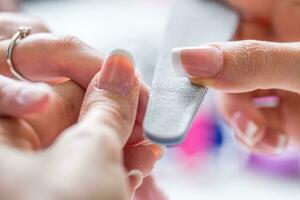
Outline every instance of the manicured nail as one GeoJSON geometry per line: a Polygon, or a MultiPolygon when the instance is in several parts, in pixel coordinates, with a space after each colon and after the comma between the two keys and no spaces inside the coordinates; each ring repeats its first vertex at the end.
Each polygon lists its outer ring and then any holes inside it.
{"type": "Polygon", "coordinates": [[[286,150],[288,143],[288,138],[286,134],[279,134],[278,137],[277,142],[276,149],[274,153],[277,154],[281,154],[286,150]]]}
{"type": "Polygon", "coordinates": [[[126,95],[130,93],[134,86],[136,81],[135,77],[134,62],[132,55],[128,52],[119,48],[118,50],[113,51],[104,63],[102,68],[99,74],[99,76],[96,82],[96,87],[116,93],[118,95],[126,95]]]}
{"type": "Polygon", "coordinates": [[[219,48],[212,46],[207,45],[207,46],[196,47],[192,48],[179,48],[173,49],[172,54],[172,59],[173,65],[175,72],[178,76],[182,76],[197,77],[202,78],[214,76],[222,70],[224,57],[222,52],[219,48]]]}
{"type": "Polygon", "coordinates": [[[51,89],[48,85],[44,84],[35,84],[35,85],[27,87],[24,87],[24,89],[21,89],[19,95],[16,97],[18,102],[21,104],[26,105],[30,104],[37,103],[49,97],[51,93],[51,89]]]}
{"type": "Polygon", "coordinates": [[[242,139],[244,143],[251,147],[253,146],[263,138],[263,131],[259,130],[258,126],[253,121],[248,118],[243,114],[240,112],[236,112],[233,116],[232,123],[233,127],[238,135],[240,139],[242,139]]]}
{"type": "Polygon", "coordinates": [[[143,179],[143,174],[140,170],[134,169],[136,170],[131,170],[128,174],[128,178],[131,186],[132,185],[134,188],[135,189],[136,189],[142,185],[143,179]]]}
{"type": "MultiPolygon", "coordinates": [[[[264,153],[278,155],[283,154],[286,149],[288,145],[288,135],[284,134],[285,133],[280,133],[272,132],[272,137],[276,136],[276,137],[275,141],[270,142],[270,141],[262,143],[259,147],[262,152],[264,153]]],[[[269,134],[271,133],[270,131],[269,134]]]]}
{"type": "Polygon", "coordinates": [[[280,102],[280,100],[278,96],[267,96],[266,97],[262,97],[254,98],[253,100],[253,104],[256,106],[254,107],[261,108],[274,108],[278,106],[280,102]]]}

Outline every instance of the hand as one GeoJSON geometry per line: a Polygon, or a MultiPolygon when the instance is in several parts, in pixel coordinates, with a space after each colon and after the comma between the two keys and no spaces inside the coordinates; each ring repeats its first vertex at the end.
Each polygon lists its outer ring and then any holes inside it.
{"type": "MultiPolygon", "coordinates": [[[[102,60],[103,54],[92,48],[74,37],[61,37],[50,34],[34,34],[24,39],[16,48],[14,52],[14,62],[19,71],[31,80],[48,81],[58,80],[59,77],[70,77],[81,86],[79,86],[72,81],[64,82],[59,84],[53,85],[54,92],[48,108],[45,112],[24,117],[27,121],[35,130],[41,144],[38,148],[44,148],[51,144],[56,137],[65,129],[77,121],[78,116],[84,92],[82,88],[86,88],[94,74],[98,71],[102,64],[102,60]],[[50,125],[49,120],[52,122],[50,125]]],[[[144,145],[146,142],[143,133],[142,123],[148,99],[148,91],[145,85],[142,83],[139,101],[139,107],[136,122],[131,136],[126,145],[128,148],[126,155],[131,155],[132,159],[126,159],[126,164],[130,168],[139,165],[138,160],[133,158],[139,157],[141,151],[146,147],[146,152],[151,147],[156,154],[149,154],[149,159],[153,161],[160,157],[160,148],[155,145],[144,145]]],[[[10,76],[6,62],[0,59],[0,73],[10,76]]],[[[0,57],[4,58],[4,52],[7,42],[3,41],[2,49],[0,44],[0,57]]],[[[144,168],[145,176],[149,175],[153,165],[144,168]]]]}
{"type": "MultiPolygon", "coordinates": [[[[76,122],[77,120],[82,99],[84,95],[84,90],[88,85],[95,73],[99,70],[102,65],[103,59],[103,54],[75,38],[71,36],[59,36],[52,34],[34,34],[26,38],[19,43],[14,51],[14,64],[23,75],[33,81],[43,81],[59,83],[53,86],[54,91],[51,95],[51,99],[48,109],[41,113],[25,116],[27,122],[33,127],[36,132],[36,136],[39,140],[37,146],[33,145],[33,149],[47,148],[53,141],[63,130],[76,122]],[[74,81],[65,82],[66,78],[70,78],[74,81]],[[53,122],[50,125],[49,121],[53,122]]],[[[132,134],[126,145],[125,151],[125,164],[129,170],[134,169],[140,169],[146,177],[150,173],[156,160],[160,158],[161,154],[161,148],[155,145],[147,145],[143,135],[142,123],[148,99],[148,88],[142,83],[141,88],[137,118],[132,134]],[[140,162],[143,153],[146,153],[143,158],[147,158],[145,163],[140,162]]],[[[9,41],[2,41],[0,44],[0,74],[12,77],[5,62],[5,50],[9,41]]]]}
{"type": "Polygon", "coordinates": [[[299,103],[300,99],[299,95],[300,89],[299,75],[300,53],[299,43],[278,43],[254,41],[242,41],[238,42],[233,42],[217,43],[193,49],[179,49],[175,51],[173,56],[180,56],[181,63],[177,63],[176,67],[183,67],[193,83],[226,92],[220,100],[220,109],[228,122],[232,125],[239,140],[254,151],[266,153],[278,153],[283,151],[289,142],[300,144],[300,135],[298,131],[300,128],[300,120],[299,116],[300,110],[299,103]],[[279,102],[274,101],[270,102],[258,101],[252,99],[265,96],[275,96],[279,102]]]}
{"type": "MultiPolygon", "coordinates": [[[[122,150],[130,135],[136,118],[140,88],[140,81],[136,78],[133,66],[133,61],[125,54],[118,51],[113,54],[108,58],[101,71],[94,77],[89,86],[83,102],[81,114],[80,122],[65,130],[56,141],[49,149],[35,153],[24,153],[3,145],[0,146],[0,160],[1,164],[0,171],[1,199],[45,199],[45,197],[56,200],[66,200],[70,199],[74,200],[91,199],[128,199],[132,194],[134,189],[141,184],[142,179],[142,175],[135,171],[130,172],[127,181],[127,176],[122,163],[122,150]],[[18,190],[17,194],[14,190],[18,190]]],[[[0,130],[11,130],[7,127],[14,124],[15,119],[2,119],[7,121],[6,127],[0,130]]],[[[19,82],[14,81],[4,78],[2,82],[9,85],[13,84],[20,86],[19,82]]],[[[36,88],[35,84],[25,84],[22,89],[27,88],[36,88]]],[[[14,91],[18,98],[23,96],[17,92],[20,88],[16,87],[14,91]]],[[[15,129],[19,130],[20,126],[14,126],[15,129]]],[[[11,93],[1,93],[4,95],[8,95],[11,93]]]]}
{"type": "MultiPolygon", "coordinates": [[[[186,66],[193,62],[194,59],[203,59],[200,63],[195,63],[194,68],[186,68],[187,72],[193,77],[199,77],[196,82],[226,92],[218,94],[218,106],[228,122],[235,128],[236,135],[242,143],[250,148],[259,152],[270,153],[280,152],[287,146],[289,137],[292,143],[294,141],[300,144],[300,136],[296,133],[299,127],[297,114],[290,111],[299,109],[297,103],[300,99],[298,91],[293,89],[293,83],[297,82],[295,78],[289,76],[290,83],[284,86],[284,83],[277,79],[276,84],[268,85],[269,81],[279,77],[273,74],[282,71],[281,77],[285,76],[288,77],[288,72],[284,72],[285,64],[281,57],[290,57],[292,60],[286,62],[297,62],[297,51],[296,44],[287,45],[271,43],[265,43],[253,41],[246,41],[238,43],[225,43],[213,45],[218,47],[217,49],[211,48],[200,48],[197,56],[186,57],[186,66]],[[269,102],[275,107],[259,108],[252,104],[256,97],[267,97],[271,96],[275,102],[269,102]],[[243,82],[248,81],[248,86],[239,84],[237,81],[233,86],[232,83],[243,78],[243,82]],[[224,79],[221,87],[220,80],[216,87],[214,79],[224,79]],[[224,72],[232,73],[221,77],[224,72]],[[279,98],[280,103],[276,107],[276,102],[279,98]],[[219,58],[212,56],[213,54],[218,55],[219,58]],[[210,64],[218,67],[213,67],[209,68],[210,64]],[[249,84],[253,85],[249,88],[249,84]]],[[[240,13],[240,25],[234,39],[239,40],[245,40],[249,39],[273,41],[298,41],[300,37],[300,30],[297,25],[300,21],[300,1],[296,0],[288,0],[284,1],[276,0],[225,0],[240,13]]]]}
{"type": "Polygon", "coordinates": [[[233,0],[225,0],[239,12],[241,17],[239,29],[236,35],[235,39],[240,40],[250,39],[282,42],[293,41],[298,41],[300,37],[300,29],[297,27],[300,21],[300,17],[299,13],[300,9],[300,1],[298,0],[233,0]]]}

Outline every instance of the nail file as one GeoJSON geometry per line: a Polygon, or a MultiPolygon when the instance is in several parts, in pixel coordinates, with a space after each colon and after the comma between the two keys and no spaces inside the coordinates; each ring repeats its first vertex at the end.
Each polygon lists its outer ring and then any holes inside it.
{"type": "Polygon", "coordinates": [[[207,89],[194,85],[186,77],[178,77],[172,67],[171,59],[171,50],[176,47],[191,46],[196,46],[211,42],[230,40],[236,30],[238,19],[237,14],[218,1],[208,0],[180,0],[175,2],[174,8],[170,17],[157,66],[155,70],[152,88],[144,122],[144,128],[146,137],[155,143],[171,145],[180,143],[184,138],[201,103],[205,96],[207,89]]]}

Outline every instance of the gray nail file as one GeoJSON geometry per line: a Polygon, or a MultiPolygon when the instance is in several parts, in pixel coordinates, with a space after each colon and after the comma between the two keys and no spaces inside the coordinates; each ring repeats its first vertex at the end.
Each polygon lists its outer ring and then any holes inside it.
{"type": "Polygon", "coordinates": [[[195,86],[186,78],[176,76],[171,64],[171,50],[176,47],[191,46],[198,46],[206,43],[220,41],[226,41],[231,39],[236,29],[238,21],[237,15],[231,10],[223,4],[212,0],[178,0],[175,4],[166,32],[157,66],[155,70],[154,78],[152,88],[144,122],[144,129],[147,138],[156,143],[172,145],[179,143],[183,140],[186,133],[189,128],[196,113],[206,93],[207,88],[195,86]]]}

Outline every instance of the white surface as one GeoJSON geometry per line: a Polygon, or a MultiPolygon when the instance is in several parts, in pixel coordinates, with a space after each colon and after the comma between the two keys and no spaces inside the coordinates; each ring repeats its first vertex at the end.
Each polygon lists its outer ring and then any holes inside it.
{"type": "MultiPolygon", "coordinates": [[[[75,35],[95,47],[108,52],[113,49],[122,47],[133,51],[135,56],[140,60],[146,57],[152,61],[146,64],[151,66],[156,59],[156,52],[162,32],[166,23],[170,1],[156,0],[112,0],[86,1],[73,0],[48,1],[45,0],[36,2],[32,1],[25,5],[25,11],[38,16],[45,20],[52,28],[55,32],[75,35]]],[[[160,163],[155,172],[158,179],[159,184],[172,200],[218,200],[222,199],[235,200],[300,200],[300,179],[292,180],[283,178],[264,176],[254,171],[248,170],[243,167],[245,160],[245,155],[241,153],[236,149],[231,146],[223,148],[218,156],[205,159],[198,169],[191,170],[179,164],[172,159],[172,153],[160,163]]],[[[141,66],[142,71],[149,73],[151,72],[146,70],[141,66]]]]}

